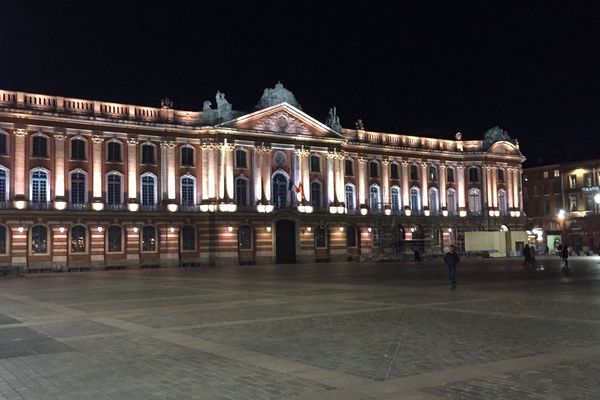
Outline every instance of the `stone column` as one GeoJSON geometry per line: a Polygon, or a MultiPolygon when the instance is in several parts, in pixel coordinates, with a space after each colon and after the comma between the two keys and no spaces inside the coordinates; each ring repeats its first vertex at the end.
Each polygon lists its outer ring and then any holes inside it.
{"type": "Polygon", "coordinates": [[[167,198],[169,203],[176,203],[177,193],[177,181],[176,170],[177,172],[176,163],[176,159],[175,155],[176,143],[173,141],[167,141],[163,149],[166,153],[167,165],[167,198]]]}
{"type": "Polygon", "coordinates": [[[497,172],[497,168],[493,165],[491,168],[490,166],[491,174],[492,198],[492,202],[494,209],[498,209],[498,191],[497,172]]]}
{"type": "Polygon", "coordinates": [[[129,138],[127,141],[127,155],[128,177],[128,192],[127,199],[128,203],[138,203],[138,194],[137,187],[138,175],[137,170],[138,166],[137,151],[137,140],[134,138],[129,138]]]}
{"type": "Polygon", "coordinates": [[[440,209],[447,207],[446,185],[446,180],[447,176],[446,171],[447,166],[443,164],[439,165],[439,173],[440,195],[440,209]]]}
{"type": "Polygon", "coordinates": [[[209,200],[210,196],[208,188],[209,188],[209,165],[210,151],[206,143],[203,143],[200,150],[201,154],[201,174],[202,179],[200,180],[201,184],[201,200],[209,200]]]}
{"type": "Polygon", "coordinates": [[[102,184],[103,180],[102,177],[103,165],[104,163],[102,157],[102,147],[104,140],[102,136],[98,134],[94,134],[92,137],[93,147],[93,168],[92,166],[93,174],[92,179],[93,185],[93,189],[92,193],[93,197],[93,206],[94,210],[102,210],[104,206],[102,195],[102,184]]]}
{"type": "Polygon", "coordinates": [[[409,177],[409,173],[408,171],[409,163],[405,161],[401,162],[402,176],[402,191],[403,207],[407,207],[410,208],[410,198],[409,177]]]}
{"type": "Polygon", "coordinates": [[[208,184],[207,188],[208,190],[208,199],[217,199],[217,188],[218,183],[217,176],[217,167],[218,167],[215,147],[212,145],[207,149],[208,157],[208,164],[207,162],[208,172],[207,178],[208,184]]]}
{"type": "Polygon", "coordinates": [[[421,163],[421,173],[422,195],[422,208],[428,207],[429,206],[428,201],[429,200],[428,195],[428,164],[426,163],[421,163]]]}
{"type": "Polygon", "coordinates": [[[298,185],[302,184],[303,189],[305,196],[305,198],[308,202],[310,199],[310,183],[309,158],[310,152],[303,147],[295,150],[296,164],[295,179],[298,185]]]}
{"type": "Polygon", "coordinates": [[[226,198],[233,202],[234,196],[234,170],[233,172],[234,162],[233,158],[234,152],[234,146],[225,142],[223,151],[225,152],[225,180],[226,198]]]}
{"type": "MultiPolygon", "coordinates": [[[[26,127],[17,127],[16,125],[14,130],[15,136],[15,173],[14,171],[15,181],[14,186],[15,194],[14,198],[18,201],[26,201],[26,170],[25,161],[27,157],[25,142],[28,134],[26,127]]],[[[19,208],[25,208],[24,204],[23,207],[16,207],[19,208]]]]}
{"type": "Polygon", "coordinates": [[[367,178],[367,160],[364,155],[358,155],[358,174],[359,182],[358,193],[359,207],[366,206],[367,178]]]}
{"type": "Polygon", "coordinates": [[[345,203],[344,175],[343,164],[343,159],[346,157],[342,154],[336,154],[334,159],[335,173],[335,190],[338,203],[345,203]]]}
{"type": "Polygon", "coordinates": [[[57,132],[54,134],[55,146],[55,169],[54,167],[55,177],[54,189],[55,195],[55,203],[54,201],[55,208],[61,210],[65,208],[65,135],[57,132]]]}
{"type": "Polygon", "coordinates": [[[515,176],[516,174],[516,180],[515,178],[516,183],[516,187],[517,197],[516,195],[517,200],[517,204],[515,204],[515,208],[516,206],[521,212],[522,214],[523,197],[521,189],[522,185],[522,171],[520,167],[516,170],[515,176]]]}
{"type": "Polygon", "coordinates": [[[390,202],[389,167],[389,161],[387,158],[382,160],[382,187],[383,193],[382,200],[385,205],[390,206],[390,202]]]}
{"type": "Polygon", "coordinates": [[[255,203],[260,202],[262,198],[262,167],[261,169],[262,163],[262,155],[263,153],[260,147],[254,147],[253,160],[253,176],[252,176],[254,187],[254,193],[255,203]]]}
{"type": "Polygon", "coordinates": [[[487,210],[492,208],[492,199],[491,180],[490,178],[491,174],[491,170],[489,166],[483,164],[482,169],[482,186],[483,213],[487,210]]]}
{"type": "Polygon", "coordinates": [[[265,200],[270,203],[272,197],[271,196],[271,148],[266,146],[264,151],[263,158],[262,170],[263,184],[263,189],[265,200]]]}
{"type": "Polygon", "coordinates": [[[10,245],[11,260],[12,265],[27,266],[28,234],[29,226],[23,225],[10,225],[10,232],[11,236],[10,239],[11,247],[10,245]]]}
{"type": "Polygon", "coordinates": [[[507,167],[505,171],[506,179],[507,198],[508,202],[508,206],[509,210],[513,209],[514,205],[513,196],[513,168],[509,167],[507,167]]]}
{"type": "Polygon", "coordinates": [[[458,165],[456,168],[457,187],[458,203],[459,210],[464,209],[466,205],[465,170],[464,165],[458,165]]]}
{"type": "Polygon", "coordinates": [[[334,162],[334,157],[333,153],[328,152],[326,160],[327,160],[327,173],[326,177],[327,185],[327,198],[328,202],[327,207],[335,203],[335,185],[334,162]]]}
{"type": "Polygon", "coordinates": [[[160,144],[160,176],[159,180],[160,184],[160,193],[159,195],[160,203],[165,203],[168,198],[168,151],[167,151],[169,144],[167,141],[162,141],[160,144]]]}

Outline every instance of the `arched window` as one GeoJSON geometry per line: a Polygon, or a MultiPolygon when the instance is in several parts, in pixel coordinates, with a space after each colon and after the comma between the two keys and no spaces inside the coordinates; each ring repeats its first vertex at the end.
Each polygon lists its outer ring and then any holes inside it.
{"type": "Polygon", "coordinates": [[[190,225],[182,226],[181,233],[181,245],[183,251],[192,251],[196,250],[196,230],[194,226],[190,225]]]}
{"type": "Polygon", "coordinates": [[[355,226],[351,225],[347,227],[346,232],[346,244],[348,248],[352,248],[357,247],[357,231],[355,226]]]}
{"type": "Polygon", "coordinates": [[[352,176],[354,175],[353,170],[353,164],[354,164],[352,159],[345,159],[345,176],[352,176]]]}
{"type": "Polygon", "coordinates": [[[373,160],[369,162],[369,177],[371,178],[375,178],[379,177],[379,163],[373,160]]]}
{"type": "Polygon", "coordinates": [[[8,245],[7,240],[7,230],[6,226],[2,225],[0,225],[0,254],[7,254],[8,245]]]}
{"type": "Polygon", "coordinates": [[[153,144],[148,142],[141,145],[141,163],[144,164],[156,164],[156,146],[153,144]]]}
{"type": "Polygon", "coordinates": [[[156,205],[156,200],[157,196],[156,189],[156,177],[152,174],[147,173],[141,176],[141,206],[152,206],[156,205]]]}
{"type": "Polygon", "coordinates": [[[352,210],[356,208],[355,195],[355,189],[354,185],[350,184],[346,184],[345,187],[345,198],[346,208],[350,210],[352,210]]]}
{"type": "Polygon", "coordinates": [[[397,186],[392,186],[390,190],[390,206],[392,210],[399,210],[401,209],[401,205],[400,200],[401,200],[400,193],[400,188],[397,186]]]}
{"type": "Polygon", "coordinates": [[[504,216],[508,214],[507,198],[505,190],[502,189],[498,191],[498,202],[500,215],[504,216]]]}
{"type": "Polygon", "coordinates": [[[473,214],[480,214],[481,212],[481,199],[480,190],[476,188],[473,188],[469,190],[469,211],[473,214]]]}
{"type": "Polygon", "coordinates": [[[71,253],[85,253],[87,248],[87,231],[85,227],[81,225],[76,225],[71,227],[70,232],[70,249],[71,253]]]}
{"type": "Polygon", "coordinates": [[[47,254],[49,246],[48,245],[48,227],[41,225],[32,226],[30,238],[31,242],[31,250],[32,254],[47,254]]]}
{"type": "Polygon", "coordinates": [[[470,167],[468,171],[469,175],[469,182],[479,182],[480,179],[479,174],[479,168],[475,167],[470,167]]]}
{"type": "Polygon", "coordinates": [[[434,182],[438,180],[437,168],[434,166],[429,166],[428,171],[428,175],[429,181],[430,181],[434,182]]]}
{"type": "Polygon", "coordinates": [[[70,173],[70,203],[73,204],[83,205],[83,204],[87,203],[87,193],[86,176],[84,172],[79,170],[70,173]]]}
{"type": "Polygon", "coordinates": [[[7,155],[8,153],[8,136],[6,132],[0,130],[0,155],[7,155]]]}
{"type": "Polygon", "coordinates": [[[498,183],[505,183],[505,177],[504,170],[500,169],[497,170],[497,175],[498,183]]]}
{"type": "Polygon", "coordinates": [[[107,161],[110,162],[121,162],[122,160],[121,142],[114,140],[112,140],[107,143],[107,161]]]}
{"type": "Polygon", "coordinates": [[[321,187],[321,183],[317,181],[313,181],[312,183],[311,181],[310,194],[310,200],[311,204],[315,209],[319,209],[322,206],[321,201],[321,192],[322,194],[321,187]]]}
{"type": "Polygon", "coordinates": [[[196,181],[194,177],[190,175],[185,175],[180,178],[180,194],[181,204],[191,206],[195,205],[196,199],[195,188],[196,190],[196,181]]]}
{"type": "Polygon", "coordinates": [[[9,200],[9,187],[10,189],[9,180],[9,170],[3,167],[0,167],[0,202],[9,200]]]}
{"type": "Polygon", "coordinates": [[[419,180],[419,174],[417,165],[411,165],[410,168],[410,180],[414,180],[413,181],[419,180]]]}
{"type": "Polygon", "coordinates": [[[381,209],[381,193],[380,189],[378,185],[372,185],[369,190],[370,198],[369,196],[370,202],[370,208],[373,210],[377,210],[381,209]]]}
{"type": "Polygon", "coordinates": [[[195,164],[195,152],[193,147],[188,145],[181,147],[181,166],[188,167],[193,167],[195,164]]]}
{"type": "Polygon", "coordinates": [[[420,211],[421,207],[420,191],[417,187],[413,187],[410,189],[411,209],[414,213],[420,211]]]}
{"type": "Polygon", "coordinates": [[[36,135],[32,137],[31,145],[32,143],[32,149],[31,153],[32,157],[48,157],[48,152],[47,137],[40,135],[36,135]]]}
{"type": "Polygon", "coordinates": [[[239,228],[238,233],[239,249],[242,250],[248,250],[252,249],[252,230],[251,226],[247,225],[243,225],[239,228]]]}
{"type": "Polygon", "coordinates": [[[456,193],[454,189],[448,189],[447,194],[447,210],[450,215],[455,215],[457,212],[456,193]]]}
{"type": "Polygon", "coordinates": [[[44,170],[40,169],[34,169],[31,174],[30,201],[34,203],[47,203],[49,200],[49,183],[48,172],[44,170]]]}
{"type": "Polygon", "coordinates": [[[318,248],[326,248],[327,246],[327,227],[324,225],[318,225],[315,231],[315,247],[318,248]]]}
{"type": "Polygon", "coordinates": [[[280,172],[276,172],[272,178],[272,195],[273,203],[276,208],[283,208],[287,206],[288,182],[288,178],[284,173],[280,172]]]}
{"type": "Polygon", "coordinates": [[[397,163],[391,163],[390,166],[390,171],[391,179],[399,179],[399,167],[397,163]]]}
{"type": "Polygon", "coordinates": [[[241,149],[237,149],[235,154],[236,158],[235,157],[236,163],[236,168],[238,168],[243,169],[248,168],[247,157],[247,153],[245,150],[241,149]]]}
{"type": "Polygon", "coordinates": [[[70,143],[71,143],[71,159],[74,160],[85,160],[86,158],[86,141],[80,138],[73,138],[70,143]]]}
{"type": "Polygon", "coordinates": [[[123,252],[122,245],[122,241],[123,235],[121,226],[115,225],[111,225],[107,230],[107,252],[123,252]]]}
{"type": "Polygon", "coordinates": [[[433,187],[429,189],[429,207],[432,214],[437,214],[439,211],[439,202],[438,189],[433,187]]]}
{"type": "Polygon", "coordinates": [[[144,226],[142,229],[142,252],[155,252],[157,249],[157,245],[156,228],[153,226],[144,226]]]}
{"type": "Polygon", "coordinates": [[[247,178],[243,177],[237,177],[235,180],[235,202],[238,207],[248,206],[248,197],[249,199],[248,190],[249,185],[247,178]]]}
{"type": "Polygon", "coordinates": [[[447,170],[446,175],[448,184],[449,183],[454,183],[455,181],[455,171],[453,168],[449,167],[447,170]]]}
{"type": "Polygon", "coordinates": [[[310,159],[310,172],[317,173],[321,171],[321,162],[320,158],[318,154],[311,154],[310,159]]]}
{"type": "Polygon", "coordinates": [[[106,201],[109,206],[119,206],[123,203],[122,184],[122,178],[121,174],[115,171],[107,173],[107,194],[106,201]]]}

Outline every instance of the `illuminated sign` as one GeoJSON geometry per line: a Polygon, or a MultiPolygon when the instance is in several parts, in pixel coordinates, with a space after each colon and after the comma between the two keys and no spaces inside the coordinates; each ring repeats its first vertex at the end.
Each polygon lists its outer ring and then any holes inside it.
{"type": "Polygon", "coordinates": [[[586,193],[595,192],[599,192],[600,190],[600,186],[585,186],[587,187],[582,187],[582,192],[586,193]]]}

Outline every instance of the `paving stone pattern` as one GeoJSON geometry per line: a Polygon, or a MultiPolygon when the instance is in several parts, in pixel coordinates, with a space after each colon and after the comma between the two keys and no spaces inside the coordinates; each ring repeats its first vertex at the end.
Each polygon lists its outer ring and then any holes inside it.
{"type": "Polygon", "coordinates": [[[42,274],[0,279],[0,399],[327,399],[584,399],[600,397],[600,257],[573,257],[571,277],[561,275],[558,259],[539,257],[545,269],[534,274],[523,271],[517,259],[494,260],[466,259],[459,265],[457,290],[447,288],[445,271],[438,261],[423,263],[354,263],[289,265],[42,274]]]}

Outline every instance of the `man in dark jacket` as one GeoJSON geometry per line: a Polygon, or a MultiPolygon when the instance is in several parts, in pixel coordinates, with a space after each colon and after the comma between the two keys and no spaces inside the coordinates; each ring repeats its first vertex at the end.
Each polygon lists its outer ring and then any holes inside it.
{"type": "Polygon", "coordinates": [[[455,274],[456,276],[456,267],[460,260],[458,254],[456,253],[455,246],[451,245],[448,253],[445,254],[444,260],[447,266],[448,270],[448,277],[450,285],[450,289],[455,289],[456,285],[455,274]]]}

